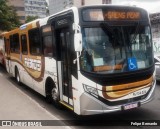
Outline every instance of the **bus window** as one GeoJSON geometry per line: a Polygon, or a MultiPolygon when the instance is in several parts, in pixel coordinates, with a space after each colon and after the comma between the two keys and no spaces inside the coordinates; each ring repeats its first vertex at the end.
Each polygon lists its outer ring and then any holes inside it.
{"type": "Polygon", "coordinates": [[[7,40],[4,36],[4,40],[5,46],[4,45],[5,48],[5,52],[7,52],[7,40]]]}
{"type": "Polygon", "coordinates": [[[20,46],[19,43],[19,34],[18,33],[10,36],[11,52],[14,53],[19,53],[20,46]]]}
{"type": "Polygon", "coordinates": [[[36,29],[29,30],[29,35],[30,49],[30,53],[33,55],[37,55],[41,54],[41,49],[40,34],[39,29],[36,28],[36,29]]]}
{"type": "Polygon", "coordinates": [[[51,57],[53,56],[53,50],[54,52],[53,47],[52,40],[52,36],[46,36],[44,37],[43,38],[44,53],[44,56],[51,57]]]}
{"type": "Polygon", "coordinates": [[[21,36],[21,40],[22,50],[22,54],[28,54],[27,40],[26,35],[24,34],[22,35],[21,36]]]}

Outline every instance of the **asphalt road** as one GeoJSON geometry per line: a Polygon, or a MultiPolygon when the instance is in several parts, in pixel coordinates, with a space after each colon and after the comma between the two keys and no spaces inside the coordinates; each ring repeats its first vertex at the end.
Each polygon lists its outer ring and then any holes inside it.
{"type": "MultiPolygon", "coordinates": [[[[96,129],[111,129],[109,128],[116,129],[130,129],[134,128],[149,129],[159,129],[160,127],[160,126],[127,126],[123,125],[124,124],[130,122],[140,122],[147,120],[151,121],[152,122],[160,122],[160,83],[157,83],[155,95],[155,99],[149,103],[144,105],[141,107],[126,111],[123,111],[105,114],[99,115],[86,116],[80,117],[75,114],[71,111],[65,108],[63,109],[58,109],[53,105],[46,102],[45,98],[31,89],[24,85],[20,86],[16,83],[14,78],[9,76],[5,70],[0,66],[0,75],[4,78],[5,78],[6,83],[8,83],[12,84],[12,88],[16,87],[16,89],[21,91],[25,96],[27,96],[33,101],[39,105],[38,108],[41,108],[52,116],[50,120],[53,118],[58,118],[60,122],[61,121],[66,125],[73,129],[85,129],[83,128],[91,129],[95,128],[96,129]],[[114,124],[111,126],[106,126],[107,121],[110,124],[114,124]],[[76,123],[77,125],[77,121],[80,126],[75,126],[76,123]],[[122,125],[119,123],[123,122],[122,123],[122,125]]],[[[29,107],[31,105],[25,105],[29,107]]],[[[32,119],[27,117],[27,119],[32,119]]],[[[9,118],[7,119],[11,119],[13,118],[9,118]]],[[[45,116],[44,119],[45,121],[45,116]]]]}

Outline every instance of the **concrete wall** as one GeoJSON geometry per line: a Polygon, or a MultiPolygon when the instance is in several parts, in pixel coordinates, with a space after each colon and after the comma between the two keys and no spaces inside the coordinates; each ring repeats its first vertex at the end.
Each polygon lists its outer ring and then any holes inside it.
{"type": "Polygon", "coordinates": [[[24,5],[25,7],[24,2],[24,0],[8,0],[7,4],[10,6],[13,6],[15,9],[21,23],[24,23],[25,21],[25,10],[24,5]]]}

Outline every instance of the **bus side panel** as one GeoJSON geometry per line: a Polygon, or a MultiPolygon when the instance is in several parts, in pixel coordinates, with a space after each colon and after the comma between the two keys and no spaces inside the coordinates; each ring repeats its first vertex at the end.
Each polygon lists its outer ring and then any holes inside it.
{"type": "Polygon", "coordinates": [[[33,80],[31,76],[29,75],[28,70],[30,70],[26,67],[25,62],[25,58],[26,58],[30,55],[22,55],[22,64],[21,75],[22,79],[21,77],[23,83],[30,87],[31,88],[33,88],[33,80]]]}
{"type": "Polygon", "coordinates": [[[11,52],[10,57],[9,70],[10,68],[9,72],[14,78],[15,76],[15,69],[16,67],[19,68],[19,63],[20,65],[21,61],[19,57],[19,54],[17,53],[12,53],[11,52]]]}
{"type": "MultiPolygon", "coordinates": [[[[35,80],[33,80],[34,87],[34,91],[35,90],[44,96],[46,96],[45,89],[45,85],[47,78],[51,78],[57,87],[57,71],[56,60],[53,58],[48,57],[44,57],[44,66],[42,67],[45,67],[41,69],[44,70],[44,74],[43,81],[39,82],[35,80]]],[[[41,72],[43,72],[42,70],[41,72]]]]}
{"type": "Polygon", "coordinates": [[[0,39],[0,63],[3,65],[5,65],[4,56],[4,40],[2,39],[0,39]]]}

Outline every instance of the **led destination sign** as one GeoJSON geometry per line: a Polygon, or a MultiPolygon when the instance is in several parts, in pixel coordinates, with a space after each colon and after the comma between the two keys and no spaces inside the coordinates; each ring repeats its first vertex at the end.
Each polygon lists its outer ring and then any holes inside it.
{"type": "Polygon", "coordinates": [[[108,20],[106,21],[111,20],[138,20],[142,19],[141,12],[140,12],[137,10],[123,10],[125,9],[121,10],[120,9],[118,10],[110,10],[94,9],[86,9],[88,10],[84,10],[83,13],[83,20],[86,21],[104,21],[108,20]]]}
{"type": "Polygon", "coordinates": [[[104,15],[104,18],[110,20],[108,19],[113,20],[113,19],[118,20],[124,20],[122,19],[127,20],[125,19],[130,20],[136,20],[140,19],[140,13],[138,12],[122,12],[112,11],[108,11],[110,12],[106,12],[104,15]]]}

